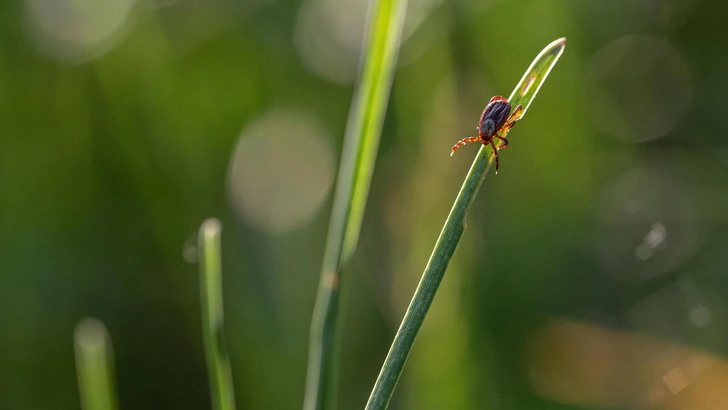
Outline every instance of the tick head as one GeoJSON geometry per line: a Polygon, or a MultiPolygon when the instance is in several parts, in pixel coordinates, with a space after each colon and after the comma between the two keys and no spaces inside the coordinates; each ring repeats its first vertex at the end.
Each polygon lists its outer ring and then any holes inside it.
{"type": "Polygon", "coordinates": [[[484,135],[489,137],[493,135],[495,133],[496,129],[496,125],[494,120],[490,118],[486,118],[480,123],[479,128],[479,134],[484,135]]]}

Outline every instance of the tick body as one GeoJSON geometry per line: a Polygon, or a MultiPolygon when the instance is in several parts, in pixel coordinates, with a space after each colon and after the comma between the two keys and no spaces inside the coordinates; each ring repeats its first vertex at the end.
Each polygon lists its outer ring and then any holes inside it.
{"type": "Polygon", "coordinates": [[[478,133],[478,137],[469,137],[460,141],[451,148],[451,155],[461,146],[470,142],[480,142],[484,145],[490,144],[494,152],[496,163],[496,174],[499,167],[498,148],[494,143],[494,139],[499,139],[503,141],[501,148],[506,148],[508,145],[508,141],[505,137],[508,132],[522,116],[522,106],[519,105],[511,114],[511,106],[507,99],[501,96],[494,96],[486,106],[481,115],[477,129],[478,133]]]}

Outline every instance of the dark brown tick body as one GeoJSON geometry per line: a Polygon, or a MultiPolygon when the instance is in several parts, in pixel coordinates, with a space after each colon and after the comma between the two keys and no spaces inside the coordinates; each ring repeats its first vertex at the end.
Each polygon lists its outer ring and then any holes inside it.
{"type": "Polygon", "coordinates": [[[477,129],[478,133],[478,137],[468,137],[458,142],[451,150],[451,155],[461,146],[470,142],[480,142],[484,145],[490,144],[493,149],[496,161],[496,174],[499,168],[498,149],[508,147],[508,140],[504,137],[521,117],[522,113],[522,106],[518,105],[511,115],[511,106],[507,99],[501,96],[494,96],[482,112],[477,129]],[[496,147],[493,140],[497,138],[503,141],[503,145],[496,147]]]}

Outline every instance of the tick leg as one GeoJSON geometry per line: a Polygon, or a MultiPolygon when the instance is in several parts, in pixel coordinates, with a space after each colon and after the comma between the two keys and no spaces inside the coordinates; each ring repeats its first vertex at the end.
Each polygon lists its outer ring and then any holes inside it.
{"type": "Polygon", "coordinates": [[[498,150],[496,146],[494,144],[493,139],[489,139],[491,140],[489,142],[493,150],[495,156],[496,166],[495,172],[497,173],[499,168],[499,161],[498,150]]]}
{"type": "Polygon", "coordinates": [[[516,122],[517,121],[522,117],[522,107],[523,106],[519,105],[508,118],[505,122],[506,126],[516,122]]]}
{"type": "Polygon", "coordinates": [[[463,145],[467,144],[468,143],[481,141],[481,137],[469,137],[461,140],[452,147],[451,152],[451,157],[457,149],[463,145]]]}
{"type": "Polygon", "coordinates": [[[503,141],[503,143],[499,148],[499,149],[503,149],[507,147],[509,144],[508,140],[504,137],[498,136],[499,135],[494,135],[493,138],[497,138],[503,141]]]}
{"type": "Polygon", "coordinates": [[[494,137],[495,137],[503,139],[505,138],[500,136],[502,135],[507,135],[507,134],[510,130],[516,123],[516,121],[509,122],[511,123],[506,122],[504,126],[501,127],[501,128],[494,137]]]}

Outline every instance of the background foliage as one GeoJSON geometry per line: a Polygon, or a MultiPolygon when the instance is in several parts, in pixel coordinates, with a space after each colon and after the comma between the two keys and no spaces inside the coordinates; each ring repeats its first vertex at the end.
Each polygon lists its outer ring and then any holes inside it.
{"type": "MultiPolygon", "coordinates": [[[[727,392],[728,274],[723,253],[728,243],[728,153],[724,96],[728,94],[728,40],[718,0],[459,1],[410,0],[404,38],[359,243],[351,264],[339,386],[340,409],[362,408],[448,210],[477,147],[464,147],[451,159],[448,148],[474,131],[480,111],[492,95],[508,93],[541,48],[555,38],[568,37],[569,47],[502,155],[500,173],[488,178],[468,217],[468,228],[417,342],[390,408],[404,409],[667,407],[679,409],[718,408],[727,392]]],[[[0,409],[79,409],[72,333],[80,320],[91,315],[106,324],[114,346],[118,397],[122,408],[209,409],[195,260],[196,229],[207,216],[219,217],[223,224],[223,264],[227,335],[238,409],[299,409],[303,398],[308,331],[329,216],[332,187],[356,73],[366,2],[329,0],[167,1],[128,0],[115,2],[18,0],[0,5],[0,409]]]]}

